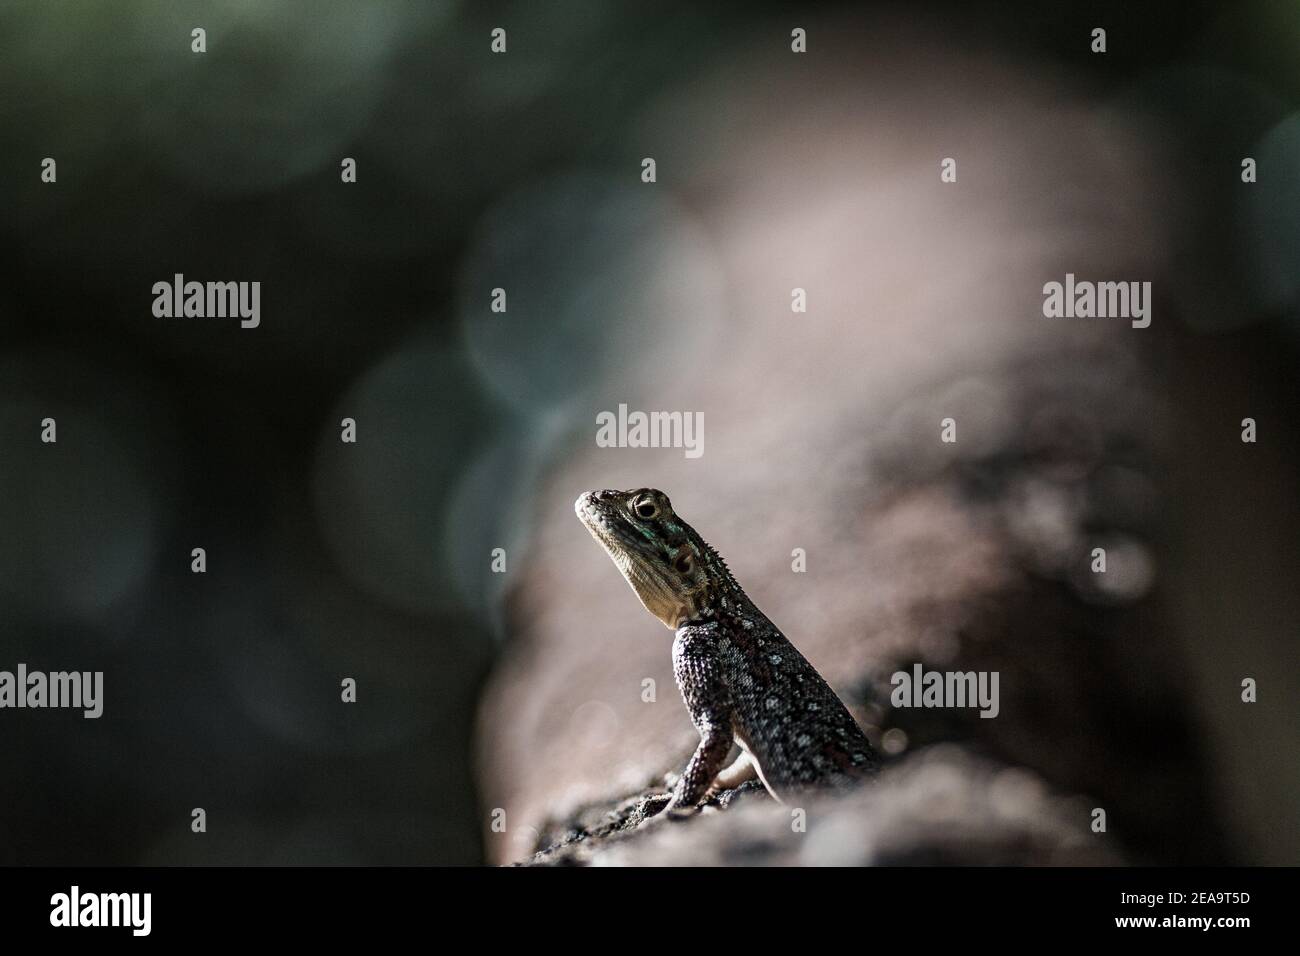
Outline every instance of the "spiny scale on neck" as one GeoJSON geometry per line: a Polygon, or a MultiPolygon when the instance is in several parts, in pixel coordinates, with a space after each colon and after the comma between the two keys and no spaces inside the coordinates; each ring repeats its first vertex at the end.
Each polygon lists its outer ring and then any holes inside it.
{"type": "Polygon", "coordinates": [[[692,533],[703,560],[708,590],[697,617],[702,620],[712,620],[733,613],[742,602],[748,603],[748,598],[743,589],[735,579],[725,561],[717,551],[700,537],[697,533],[692,533]]]}

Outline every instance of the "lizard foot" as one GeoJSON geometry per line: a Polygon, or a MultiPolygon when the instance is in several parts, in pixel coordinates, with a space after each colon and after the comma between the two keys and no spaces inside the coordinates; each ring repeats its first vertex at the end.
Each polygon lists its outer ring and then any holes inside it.
{"type": "Polygon", "coordinates": [[[636,807],[636,812],[644,821],[661,814],[671,804],[672,798],[671,792],[646,795],[640,800],[636,807]]]}
{"type": "Polygon", "coordinates": [[[643,801],[641,811],[644,819],[637,825],[638,829],[667,820],[680,821],[694,816],[702,810],[700,806],[687,806],[674,804],[672,794],[658,794],[647,798],[643,801]]]}

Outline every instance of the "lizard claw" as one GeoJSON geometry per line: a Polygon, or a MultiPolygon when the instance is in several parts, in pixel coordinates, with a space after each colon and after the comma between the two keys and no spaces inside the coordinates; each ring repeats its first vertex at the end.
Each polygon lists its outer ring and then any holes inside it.
{"type": "Polygon", "coordinates": [[[698,806],[669,806],[659,814],[659,818],[664,819],[682,820],[690,818],[700,813],[702,808],[698,806]]]}

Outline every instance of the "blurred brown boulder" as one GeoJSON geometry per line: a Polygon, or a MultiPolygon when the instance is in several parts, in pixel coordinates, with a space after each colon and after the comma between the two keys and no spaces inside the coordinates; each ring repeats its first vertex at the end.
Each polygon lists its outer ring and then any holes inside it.
{"type": "MultiPolygon", "coordinates": [[[[1220,624],[1271,600],[1279,618],[1252,631],[1208,632],[1193,609],[1219,584],[1214,564],[1196,560],[1222,522],[1259,530],[1257,554],[1224,559],[1284,569],[1294,558],[1295,505],[1282,484],[1247,475],[1234,422],[1250,377],[1243,362],[1224,361],[1212,383],[1191,373],[1215,348],[1181,326],[1177,268],[1164,254],[1171,210],[1157,144],[1135,141],[1120,120],[1076,99],[1061,80],[936,46],[852,37],[828,74],[799,68],[753,70],[758,86],[706,85],[646,118],[646,138],[660,137],[661,188],[677,190],[714,243],[728,298],[722,316],[663,315],[659,340],[693,342],[667,361],[634,356],[591,408],[698,409],[706,420],[704,457],[687,461],[679,450],[598,449],[584,434],[538,492],[530,508],[537,524],[508,598],[510,642],[480,712],[479,759],[485,806],[506,809],[507,831],[485,835],[497,862],[523,860],[569,833],[596,834],[586,847],[551,851],[568,862],[1292,862],[1300,858],[1295,828],[1272,841],[1280,813],[1272,799],[1295,794],[1295,749],[1283,747],[1298,695],[1281,704],[1295,610],[1280,572],[1215,593],[1220,624]],[[656,486],[725,558],[752,598],[823,673],[894,760],[875,791],[820,798],[804,841],[791,843],[787,812],[759,792],[724,811],[633,836],[591,821],[626,821],[630,801],[684,761],[696,739],[671,678],[670,633],[647,615],[571,513],[574,496],[589,488],[656,486]],[[995,720],[970,711],[893,709],[888,701],[890,674],[920,662],[933,669],[999,671],[1002,706],[995,720]],[[1124,319],[1045,319],[1041,287],[1067,274],[1154,283],[1153,326],[1136,330],[1124,319]],[[1273,703],[1247,712],[1237,700],[1241,675],[1269,681],[1273,703]],[[943,800],[944,785],[956,793],[951,826],[916,809],[943,800]],[[1215,500],[1207,491],[1229,475],[1253,492],[1215,500]],[[959,156],[959,182],[940,184],[939,159],[959,156]],[[1006,789],[1036,793],[999,817],[1006,789]],[[1091,573],[1092,548],[1107,549],[1107,574],[1091,573]],[[1092,808],[1106,809],[1107,833],[1089,832],[1092,808]],[[791,313],[793,288],[807,289],[808,313],[791,313]],[[940,442],[941,421],[954,419],[957,442],[940,442]],[[791,571],[794,548],[807,552],[807,573],[791,571]],[[929,744],[946,744],[931,762],[917,764],[929,744]],[[644,680],[655,681],[656,701],[642,700],[644,680]],[[727,115],[725,127],[692,119],[727,115]]],[[[1256,407],[1268,407],[1270,385],[1255,383],[1256,407]]],[[[1290,459],[1272,461],[1273,475],[1295,475],[1290,459]]]]}

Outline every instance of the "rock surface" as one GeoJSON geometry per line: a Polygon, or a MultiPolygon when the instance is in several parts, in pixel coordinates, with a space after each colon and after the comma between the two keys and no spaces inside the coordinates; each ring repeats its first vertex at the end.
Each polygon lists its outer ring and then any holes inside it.
{"type": "Polygon", "coordinates": [[[565,822],[544,826],[540,841],[548,846],[527,861],[532,865],[632,865],[636,866],[731,865],[1104,865],[1122,861],[1111,845],[1083,826],[1087,808],[1079,801],[1051,795],[1035,775],[974,758],[956,746],[941,745],[890,768],[878,783],[849,792],[815,795],[797,805],[779,805],[754,781],[719,795],[696,817],[646,823],[649,808],[657,806],[663,790],[649,790],[616,805],[585,807],[565,822]]]}

